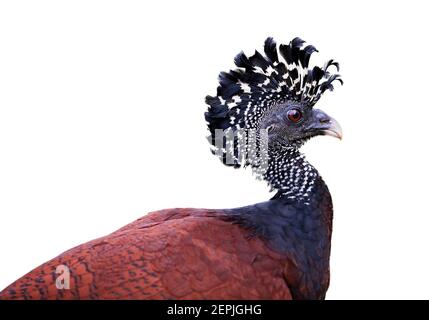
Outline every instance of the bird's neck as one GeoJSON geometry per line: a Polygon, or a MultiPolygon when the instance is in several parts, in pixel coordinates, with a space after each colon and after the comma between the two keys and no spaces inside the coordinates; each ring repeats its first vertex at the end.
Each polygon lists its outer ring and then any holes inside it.
{"type": "Polygon", "coordinates": [[[265,240],[269,248],[291,260],[297,269],[292,272],[292,278],[286,280],[295,299],[319,299],[323,298],[329,283],[329,266],[330,244],[332,225],[332,200],[327,186],[314,168],[306,162],[296,149],[280,152],[271,150],[268,170],[265,175],[270,184],[279,190],[275,197],[271,200],[244,207],[224,210],[225,218],[243,227],[252,236],[256,235],[265,240]]]}
{"type": "Polygon", "coordinates": [[[278,190],[278,193],[276,197],[280,197],[286,199],[294,200],[305,203],[308,203],[314,190],[314,186],[319,176],[317,170],[306,160],[304,155],[299,152],[298,148],[292,146],[282,145],[278,145],[270,146],[268,149],[268,167],[265,175],[265,179],[272,189],[278,190]]]}

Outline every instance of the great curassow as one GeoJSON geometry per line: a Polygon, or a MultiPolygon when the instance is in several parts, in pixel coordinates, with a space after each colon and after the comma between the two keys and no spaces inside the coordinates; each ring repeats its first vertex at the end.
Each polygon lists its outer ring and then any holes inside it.
{"type": "Polygon", "coordinates": [[[212,151],[225,164],[236,168],[249,166],[258,177],[265,179],[277,195],[268,201],[238,208],[220,210],[202,209],[169,209],[150,213],[109,235],[86,243],[67,251],[35,269],[0,292],[0,299],[324,299],[329,283],[329,263],[333,213],[331,197],[327,187],[315,168],[307,162],[298,149],[310,138],[320,135],[330,135],[341,139],[342,133],[339,124],[324,112],[313,108],[324,92],[333,89],[334,80],[342,81],[339,75],[328,71],[334,66],[338,72],[339,64],[330,59],[323,67],[309,67],[310,56],[317,49],[297,37],[288,44],[277,46],[273,38],[267,38],[264,47],[265,56],[258,52],[248,58],[242,51],[235,59],[236,69],[220,74],[216,97],[207,96],[206,101],[209,106],[205,116],[210,133],[208,138],[212,146],[212,151]]]}

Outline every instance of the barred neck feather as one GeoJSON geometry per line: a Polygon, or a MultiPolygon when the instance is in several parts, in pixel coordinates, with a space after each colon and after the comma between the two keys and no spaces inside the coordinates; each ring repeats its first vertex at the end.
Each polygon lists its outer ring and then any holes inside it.
{"type": "Polygon", "coordinates": [[[300,153],[297,148],[279,144],[274,146],[269,147],[268,154],[269,155],[268,168],[265,174],[265,178],[269,185],[274,190],[278,190],[276,197],[281,197],[287,199],[300,201],[307,204],[310,197],[313,191],[315,182],[319,175],[316,169],[306,160],[304,155],[300,153]]]}

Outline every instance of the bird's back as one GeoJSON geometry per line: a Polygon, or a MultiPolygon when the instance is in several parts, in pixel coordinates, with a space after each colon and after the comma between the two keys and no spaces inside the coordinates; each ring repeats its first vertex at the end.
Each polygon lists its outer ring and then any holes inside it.
{"type": "Polygon", "coordinates": [[[35,269],[0,292],[0,299],[292,299],[291,293],[285,280],[285,274],[292,266],[286,255],[277,253],[267,247],[266,243],[258,237],[249,237],[249,232],[238,225],[224,219],[226,214],[221,210],[191,209],[169,209],[151,213],[107,236],[86,243],[67,251],[35,269]],[[57,266],[67,266],[70,276],[69,289],[56,289],[57,266]]]}

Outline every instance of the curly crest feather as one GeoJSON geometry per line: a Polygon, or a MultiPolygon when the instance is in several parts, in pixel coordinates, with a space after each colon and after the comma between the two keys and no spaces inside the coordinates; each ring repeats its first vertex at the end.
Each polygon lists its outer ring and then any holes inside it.
{"type": "MultiPolygon", "coordinates": [[[[234,142],[229,144],[225,138],[222,145],[216,144],[215,131],[234,132],[240,129],[259,129],[259,123],[266,111],[271,109],[275,105],[289,101],[295,101],[312,108],[326,90],[333,90],[333,81],[339,81],[342,85],[343,81],[338,73],[330,74],[329,69],[334,66],[339,72],[339,64],[333,60],[329,60],[323,67],[316,66],[309,68],[310,56],[318,50],[312,45],[304,45],[305,41],[297,37],[288,44],[281,44],[278,49],[275,41],[270,37],[265,40],[264,55],[256,51],[253,56],[248,57],[242,52],[237,55],[234,60],[237,69],[226,72],[221,72],[219,76],[219,83],[216,96],[206,96],[206,102],[209,106],[205,116],[211,136],[209,139],[214,147],[212,151],[221,153],[224,164],[227,147],[234,149],[231,153],[236,157],[238,152],[234,142]],[[284,59],[279,59],[279,55],[284,59]]],[[[239,168],[242,164],[239,159],[234,159],[231,164],[239,168]]]]}

